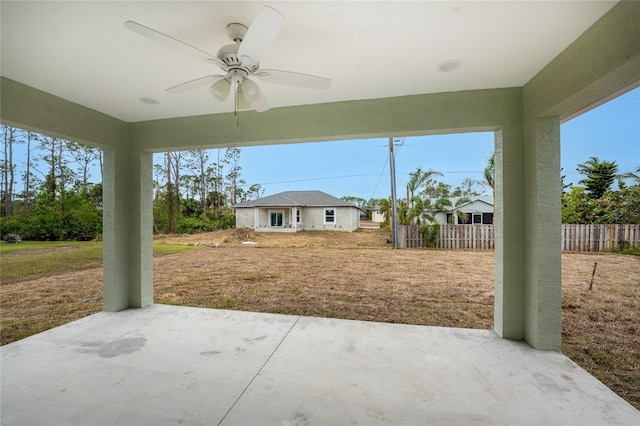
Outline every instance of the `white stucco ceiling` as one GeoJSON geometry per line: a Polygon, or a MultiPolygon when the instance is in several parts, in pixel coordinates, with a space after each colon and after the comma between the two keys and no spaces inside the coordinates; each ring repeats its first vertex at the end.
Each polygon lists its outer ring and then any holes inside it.
{"type": "Polygon", "coordinates": [[[259,82],[271,108],[286,106],[453,91],[522,86],[614,5],[616,1],[511,1],[489,2],[420,1],[286,2],[220,1],[196,2],[113,1],[39,2],[2,0],[1,5],[1,75],[129,122],[234,111],[232,101],[219,102],[204,88],[181,94],[167,94],[164,89],[189,80],[219,72],[218,68],[149,40],[123,27],[125,21],[134,20],[215,55],[219,47],[230,42],[225,30],[227,23],[240,22],[249,26],[264,4],[275,8],[286,17],[284,28],[261,61],[261,67],[319,75],[333,79],[332,88],[324,91],[259,82]],[[448,73],[438,71],[438,65],[453,58],[462,62],[461,68],[448,73]],[[159,105],[149,105],[139,101],[143,97],[157,99],[159,105]]]}

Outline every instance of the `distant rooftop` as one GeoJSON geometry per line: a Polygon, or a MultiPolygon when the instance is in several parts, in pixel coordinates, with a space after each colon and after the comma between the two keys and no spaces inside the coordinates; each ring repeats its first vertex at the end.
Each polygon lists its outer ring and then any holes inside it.
{"type": "Polygon", "coordinates": [[[257,199],[233,205],[234,208],[257,207],[292,207],[296,206],[301,207],[357,207],[346,201],[323,192],[315,190],[309,190],[305,191],[287,191],[257,199]]]}

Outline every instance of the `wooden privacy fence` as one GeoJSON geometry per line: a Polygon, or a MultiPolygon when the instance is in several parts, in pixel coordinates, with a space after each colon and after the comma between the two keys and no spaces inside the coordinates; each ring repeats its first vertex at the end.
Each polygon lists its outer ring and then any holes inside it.
{"type": "MultiPolygon", "coordinates": [[[[437,238],[435,248],[446,249],[495,249],[495,232],[494,225],[446,225],[440,225],[439,234],[437,238]]],[[[410,226],[399,226],[399,237],[400,247],[412,248],[425,247],[424,236],[420,231],[421,225],[412,225],[410,226]],[[403,240],[406,245],[402,245],[403,240]]]]}
{"type": "Polygon", "coordinates": [[[612,251],[618,249],[627,248],[633,246],[640,246],[640,225],[624,224],[605,224],[601,225],[587,224],[566,224],[562,226],[562,251],[612,251]]]}
{"type": "MultiPolygon", "coordinates": [[[[640,225],[621,224],[611,225],[606,224],[600,225],[589,224],[583,225],[564,224],[562,228],[562,251],[609,251],[634,246],[640,246],[640,225]]],[[[467,249],[486,250],[495,248],[495,225],[440,225],[440,231],[435,243],[435,248],[444,249],[467,249]]],[[[421,225],[401,226],[399,228],[398,242],[400,248],[418,248],[425,247],[424,237],[420,230],[421,225]]]]}

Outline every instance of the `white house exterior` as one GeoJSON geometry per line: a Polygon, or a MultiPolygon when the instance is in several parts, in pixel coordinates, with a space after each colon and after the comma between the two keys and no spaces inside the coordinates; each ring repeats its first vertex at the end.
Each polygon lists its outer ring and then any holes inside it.
{"type": "MultiPolygon", "coordinates": [[[[471,199],[471,201],[462,204],[457,207],[452,207],[450,210],[443,212],[437,212],[434,216],[437,222],[443,224],[493,224],[493,215],[494,209],[492,197],[477,197],[471,199]],[[461,217],[456,212],[464,213],[465,217],[461,217]]],[[[451,201],[454,206],[458,199],[452,197],[451,201]]]]}
{"type": "Polygon", "coordinates": [[[356,231],[360,223],[360,209],[349,203],[320,191],[287,191],[258,199],[234,205],[236,216],[236,227],[248,227],[261,232],[295,232],[307,230],[356,231]]]}
{"type": "Polygon", "coordinates": [[[381,212],[379,208],[377,208],[372,210],[372,222],[379,223],[380,223],[384,222],[385,218],[383,214],[381,212]]]}

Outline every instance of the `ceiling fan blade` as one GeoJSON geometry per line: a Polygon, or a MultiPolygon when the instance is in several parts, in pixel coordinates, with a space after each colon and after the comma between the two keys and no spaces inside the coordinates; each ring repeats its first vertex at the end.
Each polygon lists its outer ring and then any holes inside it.
{"type": "Polygon", "coordinates": [[[263,112],[269,110],[269,106],[266,100],[266,99],[260,91],[260,97],[256,100],[252,102],[251,101],[251,106],[258,112],[263,112]]]}
{"type": "Polygon", "coordinates": [[[217,66],[226,71],[226,65],[215,56],[165,34],[140,24],[133,21],[125,21],[124,27],[139,34],[173,49],[178,50],[217,66]]]}
{"type": "Polygon", "coordinates": [[[237,111],[238,110],[248,110],[252,109],[252,105],[251,104],[246,98],[246,97],[240,87],[236,92],[236,101],[235,99],[237,111]]]}
{"type": "Polygon", "coordinates": [[[262,80],[267,82],[316,89],[329,89],[332,82],[330,79],[318,76],[281,70],[271,70],[267,69],[265,70],[261,70],[257,73],[255,75],[262,80]]]}
{"type": "Polygon", "coordinates": [[[224,78],[224,75],[212,75],[204,77],[198,78],[166,89],[165,91],[169,93],[181,93],[189,91],[212,84],[213,83],[220,78],[224,78]]]}
{"type": "Polygon", "coordinates": [[[239,47],[237,54],[241,61],[251,63],[248,65],[257,65],[260,59],[277,36],[284,24],[285,17],[274,9],[265,6],[257,16],[247,31],[239,47]]]}

